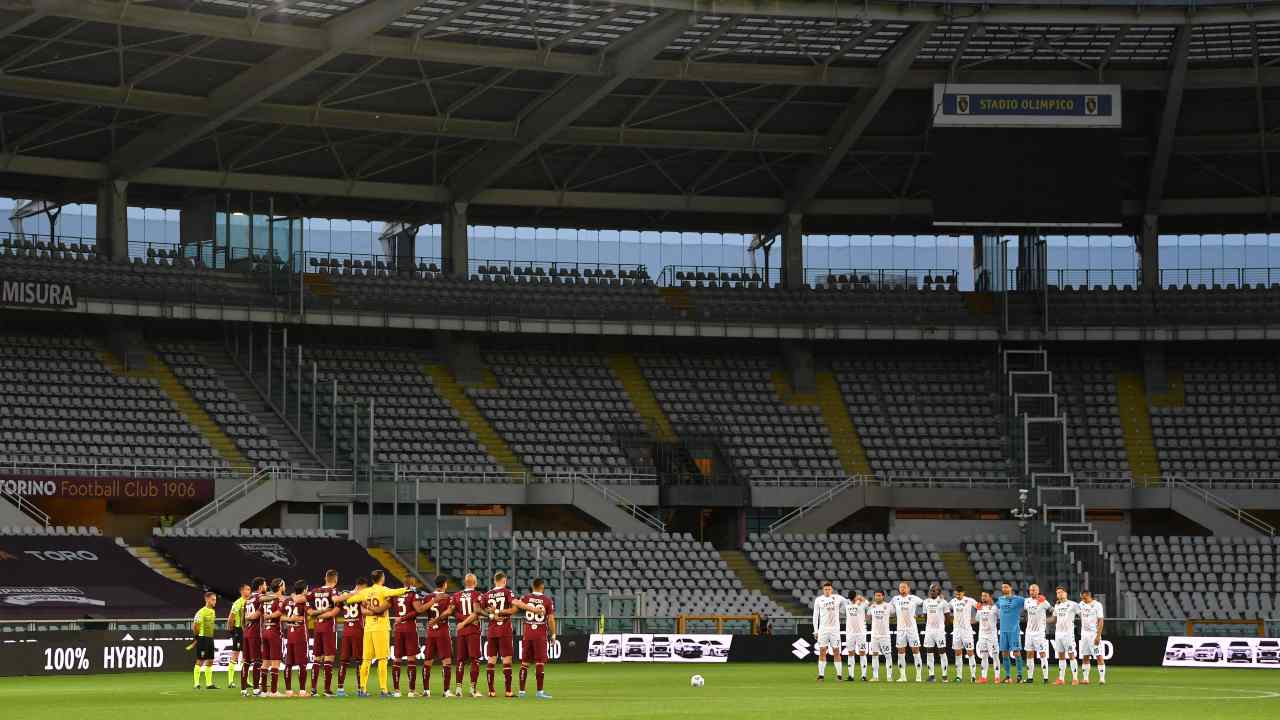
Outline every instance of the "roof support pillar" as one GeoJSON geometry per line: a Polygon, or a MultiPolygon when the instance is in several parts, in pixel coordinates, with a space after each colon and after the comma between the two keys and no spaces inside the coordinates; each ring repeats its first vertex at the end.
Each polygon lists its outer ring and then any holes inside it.
{"type": "Polygon", "coordinates": [[[1165,183],[1172,154],[1177,124],[1179,118],[1186,77],[1192,28],[1188,26],[1182,26],[1177,31],[1171,57],[1171,63],[1157,143],[1150,165],[1145,206],[1141,231],[1137,239],[1142,271],[1141,284],[1143,289],[1150,290],[1156,289],[1160,286],[1158,241],[1159,231],[1159,218],[1165,183]]]}
{"type": "Polygon", "coordinates": [[[113,260],[126,259],[129,254],[128,245],[127,192],[128,182],[121,180],[101,182],[97,189],[97,206],[96,210],[97,226],[97,252],[113,260]]]}
{"type": "Polygon", "coordinates": [[[442,224],[442,238],[441,242],[443,270],[447,276],[457,278],[467,278],[469,270],[468,211],[469,204],[464,202],[450,202],[446,206],[442,224]]]}
{"type": "Polygon", "coordinates": [[[781,261],[782,279],[783,287],[789,290],[801,289],[805,284],[804,269],[803,240],[803,215],[799,213],[786,213],[781,239],[782,255],[781,261]]]}

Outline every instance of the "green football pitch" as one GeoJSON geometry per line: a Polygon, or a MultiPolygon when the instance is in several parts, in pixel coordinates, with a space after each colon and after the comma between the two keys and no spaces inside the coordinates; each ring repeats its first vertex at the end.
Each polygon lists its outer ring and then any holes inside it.
{"type": "Polygon", "coordinates": [[[449,713],[465,708],[472,712],[535,712],[538,718],[585,720],[592,718],[776,718],[813,714],[846,717],[910,717],[989,718],[996,714],[1029,717],[1065,716],[1120,719],[1227,718],[1237,720],[1280,717],[1280,670],[1111,669],[1106,686],[982,686],[970,684],[876,684],[827,681],[817,686],[810,664],[753,664],[699,667],[564,665],[548,668],[547,687],[554,700],[490,698],[432,699],[243,699],[236,690],[192,691],[190,673],[16,678],[0,678],[0,708],[6,719],[112,720],[174,718],[180,720],[220,720],[242,716],[289,720],[362,717],[367,713],[449,713]],[[690,688],[689,678],[696,669],[707,679],[703,689],[690,688]]]}

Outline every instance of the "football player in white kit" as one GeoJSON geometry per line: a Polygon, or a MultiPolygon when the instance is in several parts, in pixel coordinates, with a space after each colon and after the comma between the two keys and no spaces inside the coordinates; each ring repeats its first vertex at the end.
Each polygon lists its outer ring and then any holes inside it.
{"type": "Polygon", "coordinates": [[[1046,617],[1051,609],[1051,603],[1041,594],[1038,584],[1031,584],[1028,589],[1028,596],[1024,602],[1023,610],[1026,616],[1026,625],[1024,649],[1028,664],[1028,670],[1025,682],[1030,683],[1034,682],[1036,658],[1040,659],[1043,670],[1043,682],[1047,685],[1049,678],[1049,646],[1047,638],[1046,617]]]}
{"type": "Polygon", "coordinates": [[[944,683],[949,681],[948,668],[948,657],[946,653],[946,615],[950,613],[949,603],[941,597],[941,587],[935,583],[930,586],[928,598],[923,601],[922,606],[926,620],[923,645],[926,653],[929,683],[935,682],[935,655],[941,653],[941,676],[944,683]]]}
{"type": "Polygon", "coordinates": [[[1054,685],[1064,685],[1067,665],[1069,659],[1073,685],[1078,685],[1078,662],[1076,656],[1075,619],[1078,612],[1078,605],[1069,599],[1065,588],[1059,586],[1056,590],[1057,602],[1054,606],[1053,611],[1055,618],[1055,632],[1054,647],[1059,663],[1059,676],[1054,685]]]}
{"type": "Polygon", "coordinates": [[[1102,636],[1104,621],[1104,609],[1101,603],[1095,600],[1090,591],[1086,590],[1081,592],[1081,599],[1078,605],[1080,624],[1079,658],[1083,660],[1083,673],[1082,684],[1090,684],[1091,659],[1097,658],[1099,683],[1106,684],[1105,660],[1103,655],[1102,636]]]}
{"type": "Polygon", "coordinates": [[[974,621],[974,611],[977,605],[973,598],[967,597],[963,587],[956,587],[950,603],[950,612],[952,616],[952,649],[954,653],[956,682],[963,682],[964,659],[967,655],[971,682],[977,682],[977,667],[974,652],[974,638],[972,625],[974,621]]]}
{"type": "Polygon", "coordinates": [[[906,682],[906,655],[908,646],[912,650],[917,682],[923,682],[923,665],[921,656],[919,632],[916,618],[923,602],[921,598],[910,593],[910,587],[905,581],[898,585],[899,594],[893,598],[891,604],[895,612],[896,630],[896,645],[898,653],[899,682],[906,682]]]}
{"type": "Polygon", "coordinates": [[[841,625],[846,599],[842,596],[834,594],[832,584],[825,581],[822,586],[822,594],[816,597],[813,604],[813,624],[818,655],[818,681],[824,680],[828,651],[833,655],[836,671],[836,680],[841,679],[841,625]]]}
{"type": "Polygon", "coordinates": [[[978,626],[978,633],[975,649],[977,655],[981,662],[981,676],[978,680],[977,684],[988,684],[988,663],[994,666],[995,680],[996,685],[1001,684],[1001,669],[999,645],[999,628],[998,624],[999,610],[994,604],[990,592],[982,591],[981,596],[981,602],[977,607],[975,614],[978,626]]]}
{"type": "Polygon", "coordinates": [[[867,615],[870,620],[870,642],[869,651],[871,655],[872,669],[872,682],[878,682],[879,677],[880,657],[885,658],[887,680],[891,682],[893,678],[892,655],[892,644],[890,626],[890,620],[893,614],[892,608],[885,600],[884,592],[877,590],[873,596],[873,601],[867,608],[867,615]]]}
{"type": "Polygon", "coordinates": [[[856,655],[861,671],[860,675],[863,681],[867,680],[867,640],[866,611],[869,605],[863,595],[852,591],[849,595],[849,601],[845,607],[845,641],[844,645],[847,656],[847,680],[854,681],[854,668],[856,655]]]}

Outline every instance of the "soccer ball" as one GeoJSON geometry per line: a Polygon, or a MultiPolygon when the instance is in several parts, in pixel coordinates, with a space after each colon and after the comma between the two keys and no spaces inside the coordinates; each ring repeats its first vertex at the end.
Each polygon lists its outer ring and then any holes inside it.
{"type": "Polygon", "coordinates": [[[696,688],[700,688],[704,686],[705,680],[703,676],[699,674],[694,674],[691,678],[690,682],[692,687],[696,688]]]}

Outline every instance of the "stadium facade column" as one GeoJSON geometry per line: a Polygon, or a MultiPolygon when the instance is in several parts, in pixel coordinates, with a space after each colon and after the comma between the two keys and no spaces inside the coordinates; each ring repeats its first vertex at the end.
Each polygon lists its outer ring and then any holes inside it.
{"type": "Polygon", "coordinates": [[[1144,290],[1157,290],[1160,286],[1159,237],[1158,226],[1158,216],[1146,213],[1143,217],[1141,232],[1137,238],[1138,251],[1140,257],[1141,285],[1144,290]]]}
{"type": "Polygon", "coordinates": [[[442,223],[442,232],[441,247],[444,272],[451,277],[466,278],[468,274],[469,264],[468,211],[468,202],[451,202],[446,206],[442,223]]]}
{"type": "Polygon", "coordinates": [[[179,237],[184,256],[190,257],[211,258],[215,257],[217,212],[217,199],[215,193],[197,193],[185,197],[181,203],[179,222],[179,237]]]}
{"type": "Polygon", "coordinates": [[[804,284],[803,223],[803,215],[799,213],[787,213],[784,219],[782,238],[781,266],[783,287],[790,290],[801,289],[804,284]]]}
{"type": "Polygon", "coordinates": [[[127,194],[128,180],[116,179],[99,184],[97,194],[97,228],[96,232],[98,253],[112,259],[128,258],[128,242],[127,194]]]}
{"type": "Polygon", "coordinates": [[[416,260],[416,226],[408,226],[395,234],[395,244],[396,266],[399,274],[413,274],[416,260]]]}

